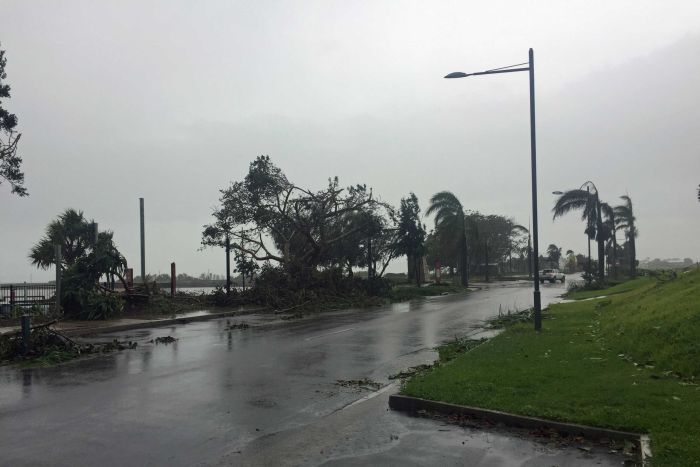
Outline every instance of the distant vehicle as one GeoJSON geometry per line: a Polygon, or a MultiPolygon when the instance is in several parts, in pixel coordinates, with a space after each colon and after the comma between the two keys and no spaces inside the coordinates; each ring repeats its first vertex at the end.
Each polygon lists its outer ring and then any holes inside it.
{"type": "Polygon", "coordinates": [[[565,281],[565,275],[557,269],[545,269],[540,272],[540,282],[543,283],[546,281],[553,283],[557,280],[560,280],[563,284],[565,281]]]}

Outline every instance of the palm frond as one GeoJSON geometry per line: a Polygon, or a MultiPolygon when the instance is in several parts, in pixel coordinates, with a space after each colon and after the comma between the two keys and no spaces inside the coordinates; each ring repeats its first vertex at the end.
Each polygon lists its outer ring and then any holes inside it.
{"type": "Polygon", "coordinates": [[[564,192],[556,201],[552,210],[554,214],[553,219],[560,217],[574,210],[584,209],[584,214],[583,219],[586,219],[588,215],[588,211],[592,202],[592,197],[588,191],[579,189],[564,192]]]}

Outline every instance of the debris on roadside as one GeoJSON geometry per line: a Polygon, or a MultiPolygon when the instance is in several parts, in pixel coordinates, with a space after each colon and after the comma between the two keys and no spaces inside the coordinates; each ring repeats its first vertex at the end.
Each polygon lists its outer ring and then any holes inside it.
{"type": "Polygon", "coordinates": [[[365,377],[361,379],[355,380],[346,380],[338,379],[335,384],[338,386],[363,390],[375,391],[381,388],[382,384],[371,380],[365,377]]]}
{"type": "Polygon", "coordinates": [[[31,365],[35,364],[47,366],[71,360],[85,354],[94,354],[133,349],[137,348],[137,343],[132,341],[120,341],[116,339],[110,342],[102,343],[85,343],[77,342],[51,326],[56,322],[53,322],[31,327],[28,350],[25,352],[23,339],[21,333],[0,336],[0,362],[10,362],[21,361],[31,365]]]}
{"type": "Polygon", "coordinates": [[[406,379],[417,375],[425,372],[433,368],[433,365],[427,364],[422,364],[420,365],[414,366],[407,369],[401,371],[395,374],[388,376],[388,379],[392,380],[399,379],[406,379]]]}
{"type": "Polygon", "coordinates": [[[171,336],[161,336],[163,337],[158,337],[149,341],[150,343],[161,344],[165,344],[165,345],[176,342],[178,339],[175,338],[171,336]]]}
{"type": "Polygon", "coordinates": [[[629,458],[636,456],[636,447],[632,442],[615,440],[605,437],[597,439],[591,439],[580,436],[567,435],[552,428],[521,428],[509,426],[486,419],[463,414],[452,414],[448,415],[426,410],[418,410],[415,414],[420,417],[427,418],[470,429],[507,431],[525,439],[532,439],[556,449],[575,447],[587,455],[592,455],[596,452],[604,452],[619,455],[626,460],[622,464],[627,465],[629,458]]]}

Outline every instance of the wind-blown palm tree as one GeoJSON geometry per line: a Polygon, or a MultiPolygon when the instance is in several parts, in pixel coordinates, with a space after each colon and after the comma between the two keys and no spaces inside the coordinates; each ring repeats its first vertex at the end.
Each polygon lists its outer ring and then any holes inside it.
{"type": "Polygon", "coordinates": [[[461,283],[464,287],[468,285],[468,266],[467,253],[466,226],[465,215],[463,206],[457,197],[451,191],[442,191],[433,195],[430,201],[430,205],[425,213],[428,215],[435,214],[435,222],[436,230],[440,232],[448,238],[452,242],[457,242],[459,246],[459,266],[461,278],[461,283]]]}
{"type": "Polygon", "coordinates": [[[617,277],[617,271],[616,254],[617,250],[616,233],[617,230],[616,219],[614,208],[607,203],[603,202],[601,205],[601,210],[604,217],[603,224],[604,229],[609,233],[609,237],[608,241],[611,253],[611,257],[609,263],[612,264],[613,277],[617,277]]]}
{"type": "Polygon", "coordinates": [[[638,232],[635,225],[635,217],[633,211],[632,199],[626,195],[620,197],[624,202],[624,204],[615,207],[614,211],[617,229],[624,229],[628,242],[630,254],[630,274],[633,279],[636,275],[636,251],[635,240],[638,235],[638,232]]]}
{"type": "Polygon", "coordinates": [[[600,282],[604,281],[604,244],[607,237],[603,226],[601,212],[601,205],[597,189],[592,193],[588,190],[584,190],[580,188],[564,192],[557,200],[553,209],[553,220],[575,210],[582,210],[582,215],[581,219],[586,222],[586,227],[585,232],[588,237],[597,241],[598,245],[598,275],[600,282]]]}

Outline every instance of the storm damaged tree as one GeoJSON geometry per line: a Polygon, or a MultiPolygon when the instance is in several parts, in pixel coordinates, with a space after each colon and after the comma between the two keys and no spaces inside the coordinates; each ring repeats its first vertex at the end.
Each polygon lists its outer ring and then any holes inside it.
{"type": "Polygon", "coordinates": [[[18,121],[17,116],[11,113],[3,107],[2,99],[10,98],[10,86],[4,82],[6,75],[5,68],[7,61],[5,55],[5,51],[0,48],[0,183],[7,182],[11,188],[11,192],[21,197],[28,195],[28,191],[24,186],[24,174],[21,169],[22,158],[17,154],[18,145],[21,135],[15,131],[18,121]]]}
{"type": "Polygon", "coordinates": [[[620,197],[624,202],[623,204],[612,208],[614,209],[616,228],[624,230],[626,239],[626,246],[628,250],[630,276],[635,279],[636,275],[637,264],[636,255],[636,239],[638,235],[632,201],[629,196],[625,195],[620,197]]]}
{"type": "Polygon", "coordinates": [[[604,224],[601,211],[602,205],[597,189],[593,191],[580,188],[567,191],[560,195],[556,202],[552,210],[554,214],[553,220],[575,210],[582,210],[581,220],[586,222],[586,228],[584,232],[590,239],[595,239],[598,245],[598,279],[601,283],[605,280],[604,269],[605,258],[604,257],[604,245],[610,236],[611,232],[604,224]]]}
{"type": "Polygon", "coordinates": [[[322,264],[328,267],[336,267],[346,271],[349,276],[353,276],[354,268],[367,269],[367,278],[382,277],[391,260],[398,255],[396,248],[397,222],[395,210],[389,205],[374,199],[359,210],[347,213],[330,226],[334,236],[338,236],[344,231],[353,232],[330,247],[322,260],[322,264]]]}
{"type": "MultiPolygon", "coordinates": [[[[269,156],[259,156],[250,164],[248,173],[242,181],[235,182],[221,192],[220,206],[216,211],[215,219],[225,219],[232,249],[256,261],[279,265],[298,286],[303,286],[322,263],[327,261],[335,246],[366,228],[366,222],[349,222],[354,215],[365,211],[374,202],[370,191],[364,184],[342,188],[337,177],[329,179],[326,187],[317,191],[299,186],[291,182],[279,167],[274,165],[269,156]]],[[[209,233],[205,227],[203,243],[209,233]]]]}
{"type": "Polygon", "coordinates": [[[409,277],[415,279],[417,286],[421,283],[420,266],[425,249],[424,244],[426,237],[426,232],[420,218],[420,209],[417,197],[414,193],[410,193],[408,197],[401,199],[398,217],[396,248],[398,254],[407,256],[409,267],[409,277]]]}
{"type": "Polygon", "coordinates": [[[224,248],[226,265],[226,292],[228,296],[231,290],[231,260],[230,256],[231,250],[231,239],[233,226],[235,225],[229,214],[223,209],[219,208],[214,210],[212,214],[215,219],[213,223],[204,226],[201,243],[202,248],[211,247],[219,247],[224,248]]]}
{"type": "Polygon", "coordinates": [[[445,250],[458,252],[458,268],[460,273],[462,286],[468,286],[468,262],[467,239],[467,226],[464,208],[460,201],[452,192],[446,191],[442,191],[433,195],[431,199],[431,203],[426,212],[427,215],[435,214],[435,228],[436,236],[447,244],[445,250]]]}

